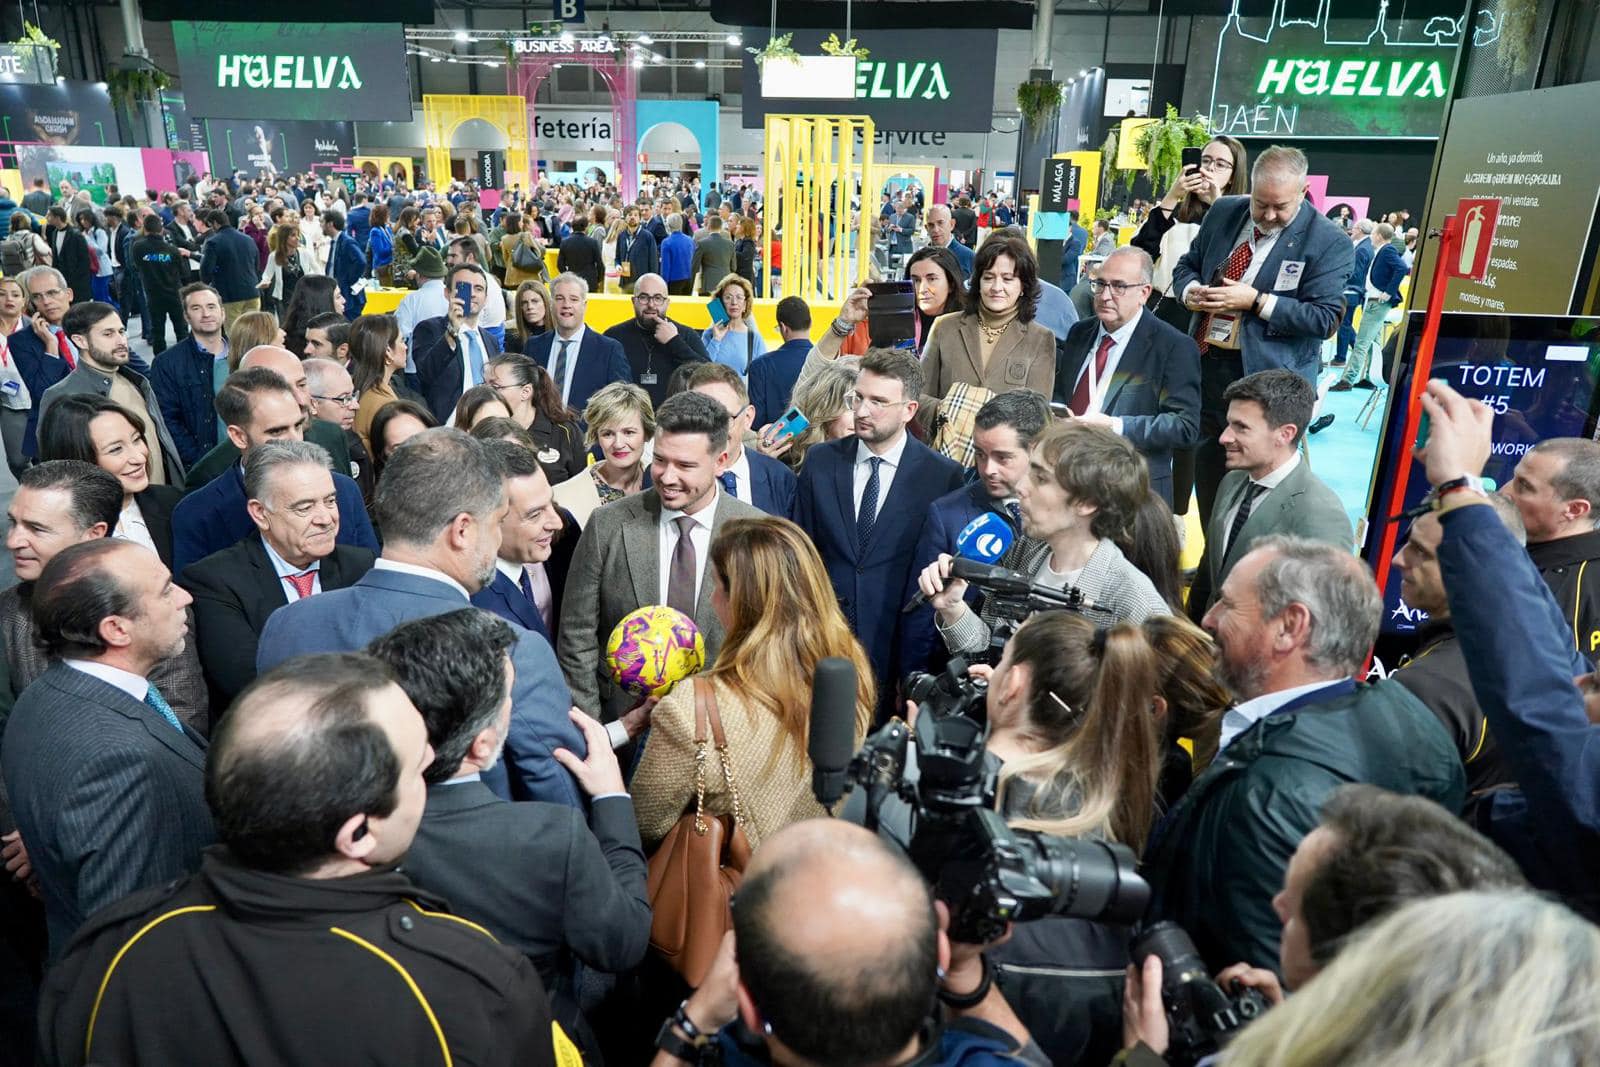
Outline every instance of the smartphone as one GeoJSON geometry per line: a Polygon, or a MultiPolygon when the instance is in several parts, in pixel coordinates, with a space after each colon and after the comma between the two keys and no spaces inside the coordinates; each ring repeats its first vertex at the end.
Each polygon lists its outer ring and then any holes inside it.
{"type": "Polygon", "coordinates": [[[895,347],[906,341],[914,339],[916,327],[914,283],[907,281],[869,282],[866,287],[870,294],[868,302],[868,327],[870,344],[875,347],[895,347]]]}
{"type": "Polygon", "coordinates": [[[774,443],[782,440],[786,436],[797,436],[808,428],[809,420],[797,406],[792,406],[768,429],[767,440],[774,443]]]}
{"type": "Polygon", "coordinates": [[[1223,286],[1226,282],[1225,272],[1226,264],[1224,263],[1218,265],[1212,274],[1210,279],[1207,284],[1211,287],[1223,286]]]}
{"type": "Polygon", "coordinates": [[[1421,414],[1417,438],[1413,450],[1420,450],[1426,447],[1431,428],[1430,414],[1424,409],[1421,414]]]}
{"type": "Polygon", "coordinates": [[[470,316],[473,312],[473,285],[469,282],[464,281],[456,283],[456,297],[461,301],[464,316],[470,316]]]}
{"type": "Polygon", "coordinates": [[[1181,150],[1181,171],[1188,172],[1191,168],[1198,170],[1201,164],[1203,149],[1199,147],[1186,147],[1181,150]]]}
{"type": "Polygon", "coordinates": [[[1064,419],[1074,417],[1070,408],[1067,404],[1052,401],[1049,406],[1053,416],[1064,419]]]}
{"type": "Polygon", "coordinates": [[[731,317],[719,297],[712,297],[707,304],[707,308],[713,325],[725,325],[731,321],[731,317]]]}

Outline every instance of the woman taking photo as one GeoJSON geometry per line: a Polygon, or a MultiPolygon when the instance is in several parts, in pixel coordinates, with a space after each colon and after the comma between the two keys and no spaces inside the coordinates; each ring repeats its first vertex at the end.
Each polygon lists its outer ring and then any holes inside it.
{"type": "Polygon", "coordinates": [[[263,292],[265,308],[283,307],[291,301],[298,282],[307,275],[315,273],[313,258],[303,245],[300,229],[293,224],[279,226],[276,231],[275,249],[269,256],[258,286],[263,292]]]}
{"type": "Polygon", "coordinates": [[[782,442],[774,441],[764,450],[785,462],[797,474],[801,468],[807,451],[816,444],[849,436],[854,433],[854,416],[845,399],[854,389],[858,373],[853,360],[848,363],[827,364],[796,387],[790,400],[808,419],[808,426],[782,450],[782,442]]]}
{"type": "Polygon", "coordinates": [[[542,279],[545,275],[544,247],[524,224],[524,217],[517,213],[510,213],[505,218],[505,234],[500,240],[500,249],[505,268],[505,284],[507,288],[518,286],[527,281],[542,279]],[[521,257],[532,265],[520,267],[516,262],[520,250],[521,257]]]}
{"type": "Polygon", "coordinates": [[[118,521],[110,536],[140,544],[157,554],[165,566],[172,567],[172,513],[183,494],[177,487],[151,484],[148,473],[149,451],[141,418],[109,399],[93,394],[75,394],[62,397],[51,405],[38,430],[38,450],[40,461],[71,459],[95,465],[117,477],[123,488],[123,505],[118,521]]]}
{"type": "Polygon", "coordinates": [[[539,280],[529,280],[522,283],[516,290],[513,302],[512,317],[506,328],[506,352],[525,352],[530,342],[536,337],[555,328],[554,306],[548,288],[539,280]]]}
{"type": "MultiPolygon", "coordinates": [[[[652,711],[650,736],[631,784],[641,838],[647,848],[660,841],[696,799],[695,690],[706,687],[714,698],[728,743],[720,758],[728,760],[741,823],[752,847],[789,823],[827,815],[812,793],[812,766],[807,755],[812,683],[817,665],[826,657],[844,657],[855,665],[857,680],[854,747],[864,739],[874,709],[873,675],[862,648],[849,629],[815,548],[802,529],[784,518],[728,520],[710,544],[712,607],[727,633],[713,668],[677,685],[652,711]]],[[[734,800],[715,753],[706,761],[704,803],[709,814],[732,813],[734,800]]]]}
{"type": "Polygon", "coordinates": [[[1222,196],[1246,194],[1249,190],[1248,154],[1240,142],[1226,135],[1217,135],[1203,147],[1199,168],[1182,172],[1164,197],[1155,206],[1131,243],[1147,252],[1155,262],[1151,308],[1160,318],[1184,332],[1189,333],[1192,314],[1172,290],[1172,271],[1175,264],[1188,250],[1209,207],[1222,196]]]}
{"type": "Polygon", "coordinates": [[[319,273],[309,273],[296,284],[282,314],[282,323],[289,351],[303,355],[306,343],[304,332],[307,324],[318,316],[332,312],[343,315],[345,306],[343,295],[337,283],[332,277],[319,273]]]}
{"type": "Polygon", "coordinates": [[[585,472],[586,460],[576,414],[563,404],[549,374],[531,358],[517,353],[506,353],[485,366],[485,382],[510,409],[510,418],[529,432],[536,446],[536,455],[553,486],[585,472]]]}
{"type": "Polygon", "coordinates": [[[714,323],[703,332],[702,337],[708,356],[712,361],[728,366],[743,375],[747,372],[750,363],[767,351],[754,319],[754,292],[748,280],[736,274],[728,274],[720,281],[712,292],[712,298],[721,300],[729,321],[720,324],[714,323]]]}
{"type": "Polygon", "coordinates": [[[407,358],[407,347],[394,316],[389,314],[359,316],[351,325],[348,336],[351,363],[350,370],[354,391],[361,396],[353,427],[370,456],[377,457],[372,442],[371,429],[375,416],[387,405],[397,400],[410,398],[409,389],[403,398],[392,382],[395,375],[403,373],[407,358]]]}
{"type": "Polygon", "coordinates": [[[383,287],[394,287],[393,267],[394,253],[393,232],[390,226],[389,205],[380,202],[374,205],[369,214],[371,228],[368,237],[368,249],[372,268],[383,287]]]}
{"type": "Polygon", "coordinates": [[[1037,264],[1031,248],[1019,236],[992,235],[977,251],[961,314],[948,314],[936,320],[921,355],[927,392],[917,417],[931,427],[940,402],[956,384],[976,385],[996,393],[1029,387],[1047,397],[1053,396],[1055,369],[1055,335],[1034,320],[1039,295],[1037,264]]]}
{"type": "Polygon", "coordinates": [[[601,458],[582,472],[555,486],[555,500],[573,514],[580,526],[585,524],[589,515],[600,506],[641,491],[645,486],[645,452],[655,430],[655,419],[648,393],[641,387],[630,383],[614,382],[594,392],[584,410],[583,420],[587,427],[585,447],[600,449],[601,458]]]}

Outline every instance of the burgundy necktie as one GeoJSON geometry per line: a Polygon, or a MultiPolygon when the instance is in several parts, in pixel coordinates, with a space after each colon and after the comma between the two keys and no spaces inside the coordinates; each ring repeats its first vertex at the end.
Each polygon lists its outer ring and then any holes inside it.
{"type": "MultiPolygon", "coordinates": [[[[1232,252],[1224,268],[1224,283],[1230,283],[1240,280],[1248,269],[1253,259],[1253,244],[1260,241],[1265,235],[1259,229],[1252,227],[1252,240],[1243,243],[1232,252]]],[[[1198,349],[1203,356],[1210,346],[1207,339],[1215,314],[1207,314],[1202,321],[1198,336],[1198,349]]]]}
{"type": "Polygon", "coordinates": [[[309,570],[295,574],[285,575],[284,579],[294,587],[300,598],[305,598],[311,596],[313,592],[313,586],[317,572],[309,570]]]}
{"type": "MultiPolygon", "coordinates": [[[[1080,377],[1072,397],[1071,408],[1074,415],[1079,416],[1087,414],[1091,403],[1091,375],[1085,371],[1080,377]]],[[[1103,379],[1110,352],[1114,344],[1113,338],[1108,334],[1103,337],[1094,357],[1093,379],[1097,383],[1103,379]]]]}

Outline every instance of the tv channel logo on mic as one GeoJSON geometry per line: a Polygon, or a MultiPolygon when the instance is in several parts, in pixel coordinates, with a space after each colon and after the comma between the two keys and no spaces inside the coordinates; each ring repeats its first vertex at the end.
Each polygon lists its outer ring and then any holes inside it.
{"type": "Polygon", "coordinates": [[[986,512],[970,522],[958,535],[955,553],[963,558],[985,563],[994,563],[1001,559],[1014,542],[1015,533],[1005,519],[993,512],[986,512]]]}

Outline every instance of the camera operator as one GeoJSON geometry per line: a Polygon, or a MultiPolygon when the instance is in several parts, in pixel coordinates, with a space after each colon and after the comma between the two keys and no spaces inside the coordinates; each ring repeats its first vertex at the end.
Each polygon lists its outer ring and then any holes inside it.
{"type": "MultiPolygon", "coordinates": [[[[1156,783],[1161,761],[1158,723],[1150,705],[1159,683],[1155,654],[1139,627],[1124,623],[1107,631],[1070,612],[1050,611],[1031,616],[1008,641],[1002,658],[991,674],[985,701],[990,730],[985,750],[1001,763],[997,808],[1012,827],[1077,838],[1113,840],[1140,851],[1154,819],[1156,783]]],[[[1005,996],[1053,1063],[1104,1063],[1117,1048],[1118,985],[1128,961],[1128,936],[1125,927],[1064,916],[1049,916],[1014,925],[1012,941],[991,952],[1005,996]]]]}
{"type": "MultiPolygon", "coordinates": [[[[1141,622],[1146,616],[1170,613],[1150,579],[1130,563],[1113,541],[1131,539],[1135,518],[1150,489],[1147,464],[1128,441],[1109,430],[1071,421],[1048,427],[1032,448],[1028,472],[1017,484],[1024,535],[1039,543],[1015,565],[1042,587],[1079,590],[1088,603],[1116,621],[1141,622]]],[[[944,554],[924,569],[917,583],[937,612],[937,627],[952,653],[981,653],[988,650],[997,619],[987,599],[981,614],[973,612],[963,599],[968,582],[950,578],[952,557],[944,554]]]]}
{"type": "MultiPolygon", "coordinates": [[[[1523,889],[1527,883],[1509,855],[1436,804],[1365,785],[1347,785],[1332,793],[1316,828],[1302,840],[1291,859],[1273,906],[1282,924],[1278,963],[1286,985],[1299,991],[1319,973],[1357,932],[1410,902],[1468,890],[1523,889]]],[[[1154,954],[1128,968],[1123,1008],[1123,1033],[1129,1067],[1167,1063],[1170,1027],[1163,999],[1163,962],[1154,954]]],[[[1217,973],[1215,982],[1227,991],[1237,984],[1258,991],[1274,1006],[1285,996],[1276,973],[1240,962],[1217,973]]]]}
{"type": "Polygon", "coordinates": [[[705,980],[662,1028],[653,1067],[706,1062],[717,1052],[728,1067],[770,1062],[778,1067],[998,1067],[1005,1064],[1049,1065],[992,981],[992,972],[976,946],[952,945],[944,931],[949,913],[933,901],[919,873],[899,852],[864,829],[835,820],[808,820],[782,829],[765,842],[744,875],[733,911],[733,928],[705,980]],[[735,1036],[734,1020],[741,1020],[749,1034],[735,1036]],[[949,1009],[930,1016],[936,997],[949,1009]]]}

